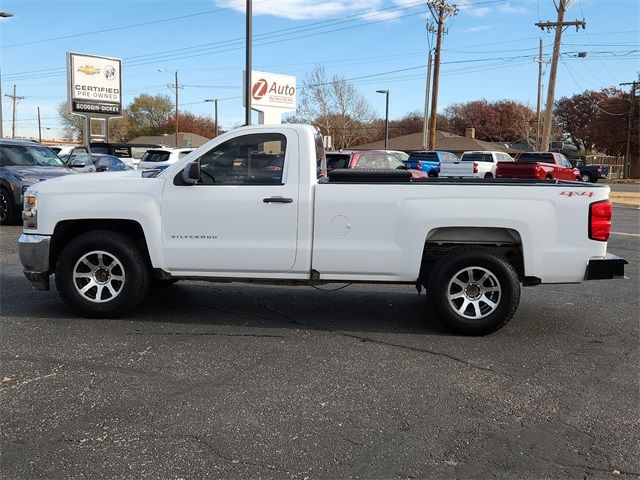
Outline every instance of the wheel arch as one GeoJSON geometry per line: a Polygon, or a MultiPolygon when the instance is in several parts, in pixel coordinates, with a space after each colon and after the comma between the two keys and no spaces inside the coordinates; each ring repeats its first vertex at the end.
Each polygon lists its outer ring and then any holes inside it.
{"type": "Polygon", "coordinates": [[[432,268],[435,263],[455,248],[471,246],[488,248],[507,260],[516,271],[521,282],[525,284],[535,284],[539,283],[536,279],[525,277],[524,246],[523,239],[520,233],[513,228],[499,227],[440,227],[429,231],[424,243],[418,282],[422,284],[426,284],[432,268]]]}
{"type": "Polygon", "coordinates": [[[92,231],[101,230],[117,231],[127,235],[136,241],[149,264],[152,266],[147,239],[143,228],[141,224],[135,220],[125,219],[77,219],[75,220],[67,220],[61,221],[56,224],[52,238],[50,250],[50,272],[54,272],[57,259],[64,246],[68,244],[70,240],[84,233],[92,231]]]}

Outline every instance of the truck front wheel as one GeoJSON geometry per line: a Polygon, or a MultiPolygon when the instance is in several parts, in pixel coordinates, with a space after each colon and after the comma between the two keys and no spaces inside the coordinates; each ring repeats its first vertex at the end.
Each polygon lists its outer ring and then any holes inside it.
{"type": "Polygon", "coordinates": [[[452,250],[435,264],[428,281],[427,290],[429,299],[440,319],[449,327],[458,332],[469,335],[484,335],[500,329],[512,318],[517,309],[520,297],[520,285],[517,273],[507,261],[489,249],[472,247],[463,247],[452,250]]]}
{"type": "Polygon", "coordinates": [[[124,315],[136,307],[143,299],[149,287],[149,269],[144,255],[134,240],[125,234],[113,231],[93,231],[78,236],[62,249],[56,264],[55,279],[57,288],[63,300],[70,306],[85,315],[93,317],[115,317],[124,315]]]}

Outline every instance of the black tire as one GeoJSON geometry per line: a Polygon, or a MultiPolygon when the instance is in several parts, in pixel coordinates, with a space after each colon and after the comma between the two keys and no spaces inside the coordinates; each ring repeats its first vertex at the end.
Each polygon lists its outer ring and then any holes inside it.
{"type": "Polygon", "coordinates": [[[434,265],[427,284],[427,295],[437,315],[447,326],[460,333],[468,335],[484,335],[500,329],[510,321],[518,308],[520,296],[520,283],[516,271],[506,260],[490,249],[475,247],[461,247],[451,251],[434,265]],[[474,285],[474,279],[467,274],[468,282],[465,289],[457,284],[453,285],[454,279],[464,278],[464,270],[473,268],[473,276],[478,276],[483,270],[491,275],[482,282],[480,277],[474,285]],[[495,303],[493,308],[482,299],[495,303]],[[475,295],[469,298],[468,293],[475,295]],[[478,311],[474,303],[478,305],[478,311]]]}
{"type": "Polygon", "coordinates": [[[150,277],[148,263],[138,244],[130,236],[114,231],[95,231],[81,234],[64,247],[57,260],[55,275],[56,287],[65,303],[88,317],[111,318],[122,316],[134,309],[143,299],[149,288],[150,277]],[[93,271],[87,266],[80,265],[83,257],[98,269],[93,271]],[[102,284],[97,283],[99,278],[98,274],[108,276],[108,282],[102,284]],[[78,291],[92,282],[95,284],[84,294],[78,291]],[[107,287],[108,283],[116,294],[111,296],[110,291],[104,292],[107,287]],[[74,278],[74,271],[79,275],[86,275],[86,278],[74,278]],[[102,252],[100,258],[90,252],[102,252]],[[121,277],[122,281],[115,279],[121,277]],[[85,272],[79,271],[86,268],[85,272]],[[94,296],[93,300],[88,297],[94,296]]]}
{"type": "Polygon", "coordinates": [[[581,173],[579,180],[586,183],[593,182],[592,177],[591,175],[587,173],[583,173],[582,175],[581,173]]]}
{"type": "Polygon", "coordinates": [[[438,178],[438,173],[436,172],[431,171],[428,173],[428,177],[431,178],[438,178]]]}
{"type": "Polygon", "coordinates": [[[491,173],[486,173],[484,177],[486,179],[488,179],[493,178],[493,174],[491,173]]]}
{"type": "Polygon", "coordinates": [[[16,223],[17,219],[15,206],[13,196],[8,190],[4,188],[0,188],[0,225],[12,225],[16,223]]]}

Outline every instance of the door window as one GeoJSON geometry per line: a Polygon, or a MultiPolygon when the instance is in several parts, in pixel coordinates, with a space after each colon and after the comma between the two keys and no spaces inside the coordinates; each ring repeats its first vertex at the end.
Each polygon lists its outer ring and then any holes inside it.
{"type": "Polygon", "coordinates": [[[252,134],[234,138],[214,147],[199,158],[201,175],[198,184],[215,185],[283,185],[284,160],[286,151],[286,138],[283,134],[269,133],[252,134]]]}

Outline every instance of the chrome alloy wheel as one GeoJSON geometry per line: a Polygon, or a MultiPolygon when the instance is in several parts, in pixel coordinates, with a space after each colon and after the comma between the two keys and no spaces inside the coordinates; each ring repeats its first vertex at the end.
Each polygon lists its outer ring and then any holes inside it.
{"type": "Polygon", "coordinates": [[[457,314],[465,318],[474,320],[483,318],[493,313],[498,306],[501,299],[502,293],[500,283],[494,274],[485,268],[476,266],[465,268],[459,271],[453,276],[448,285],[446,291],[449,304],[457,314]]]}
{"type": "Polygon", "coordinates": [[[73,273],[73,283],[78,293],[85,299],[91,302],[100,303],[111,301],[121,293],[125,282],[125,272],[122,264],[113,254],[103,251],[92,251],[83,255],[74,266],[73,273]]]}

